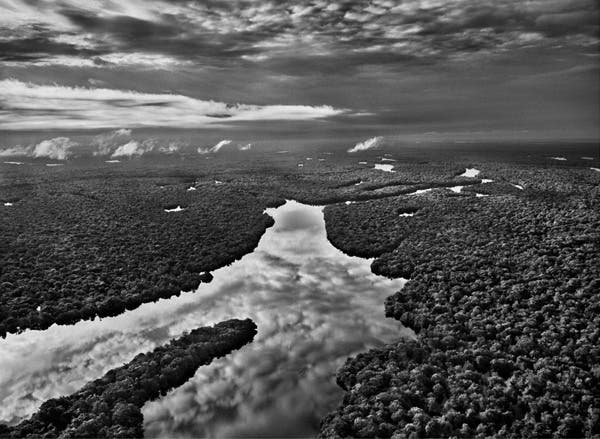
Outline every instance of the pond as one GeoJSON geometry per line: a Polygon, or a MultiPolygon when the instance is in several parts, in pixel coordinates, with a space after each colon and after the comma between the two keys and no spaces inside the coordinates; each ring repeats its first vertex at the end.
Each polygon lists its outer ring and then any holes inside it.
{"type": "Polygon", "coordinates": [[[478,169],[474,168],[466,168],[464,172],[458,176],[463,177],[468,177],[472,178],[475,177],[480,174],[480,171],[478,169]]]}
{"type": "Polygon", "coordinates": [[[402,287],[405,281],[375,276],[370,270],[370,260],[347,256],[332,246],[326,237],[322,208],[288,201],[284,206],[265,211],[275,219],[275,225],[267,230],[255,251],[236,262],[213,272],[214,280],[178,297],[147,304],[116,317],[81,322],[71,326],[54,326],[44,331],[29,331],[0,340],[0,422],[16,423],[31,415],[44,400],[74,392],[87,382],[132,359],[137,353],[149,351],[188,330],[232,318],[252,318],[258,326],[258,334],[252,343],[207,366],[201,367],[190,381],[158,400],[146,404],[143,409],[146,437],[316,436],[320,419],[340,402],[343,393],[335,383],[335,373],[348,356],[383,344],[414,337],[414,333],[394,320],[384,318],[383,300],[402,287]]]}
{"type": "Polygon", "coordinates": [[[394,171],[393,171],[394,165],[384,164],[375,164],[374,167],[374,169],[383,171],[388,172],[396,172],[394,171]]]}

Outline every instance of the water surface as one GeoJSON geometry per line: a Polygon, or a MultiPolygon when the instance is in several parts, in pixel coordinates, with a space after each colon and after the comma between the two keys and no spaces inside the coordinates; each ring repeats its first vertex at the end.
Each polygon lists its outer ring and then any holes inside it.
{"type": "Polygon", "coordinates": [[[374,169],[383,171],[388,172],[396,172],[394,171],[393,171],[394,165],[384,164],[375,164],[374,167],[374,169]]]}
{"type": "Polygon", "coordinates": [[[0,340],[0,421],[14,423],[31,415],[44,400],[74,392],[87,382],[132,359],[137,353],[148,351],[187,330],[232,318],[252,318],[258,326],[258,334],[251,344],[198,370],[194,378],[161,399],[147,404],[143,409],[146,437],[220,437],[309,436],[317,434],[319,419],[341,402],[342,392],[335,383],[335,373],[348,356],[385,343],[399,341],[414,334],[393,320],[384,318],[383,299],[403,286],[404,281],[382,278],[371,273],[369,260],[345,256],[326,240],[322,209],[288,201],[284,206],[266,211],[275,219],[275,225],[264,234],[256,250],[230,266],[215,271],[213,281],[179,297],[147,304],[116,317],[82,322],[72,326],[54,326],[44,331],[29,331],[0,340]]]}
{"type": "Polygon", "coordinates": [[[458,176],[464,177],[468,177],[472,178],[475,177],[480,174],[480,171],[478,169],[474,168],[466,168],[464,173],[463,173],[458,176]]]}

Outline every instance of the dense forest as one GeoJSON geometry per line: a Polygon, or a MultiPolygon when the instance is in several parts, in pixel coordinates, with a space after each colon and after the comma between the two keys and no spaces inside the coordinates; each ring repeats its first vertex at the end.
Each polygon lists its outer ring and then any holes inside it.
{"type": "Polygon", "coordinates": [[[80,320],[114,316],[148,302],[177,295],[213,278],[209,272],[233,262],[254,249],[265,230],[274,223],[264,212],[265,208],[278,206],[290,198],[311,204],[317,204],[386,197],[415,190],[424,186],[426,180],[437,176],[436,185],[450,186],[466,179],[455,176],[461,167],[453,163],[432,165],[415,163],[404,173],[391,174],[367,169],[346,158],[339,163],[310,161],[300,172],[294,165],[300,158],[291,155],[273,162],[258,154],[238,163],[233,156],[212,160],[161,158],[125,162],[116,167],[94,162],[70,163],[66,166],[51,168],[35,163],[19,166],[3,165],[0,186],[0,201],[13,203],[0,211],[0,337],[27,329],[44,329],[53,324],[73,324],[80,320]],[[373,187],[394,189],[388,193],[376,193],[373,187]],[[352,184],[358,177],[366,182],[364,187],[352,184]],[[183,210],[166,212],[178,206],[183,210]]]}
{"type": "Polygon", "coordinates": [[[282,202],[237,186],[216,184],[205,178],[198,181],[188,175],[174,175],[170,170],[150,177],[142,167],[127,175],[96,172],[90,176],[90,169],[61,170],[64,174],[58,178],[38,173],[33,176],[18,176],[26,182],[14,181],[0,188],[3,198],[15,200],[13,206],[0,210],[0,267],[0,337],[29,328],[44,329],[53,324],[72,324],[80,320],[117,315],[142,304],[193,290],[202,282],[209,282],[212,278],[210,271],[231,263],[255,248],[265,229],[273,224],[273,220],[263,212],[265,208],[282,202]],[[165,212],[172,205],[186,206],[181,212],[165,212]],[[199,187],[197,191],[186,191],[189,186],[199,187]]]}
{"type": "Polygon", "coordinates": [[[371,270],[387,276],[411,278],[402,290],[385,301],[386,314],[418,332],[417,342],[403,342],[368,352],[348,360],[338,375],[338,384],[347,391],[342,405],[322,422],[322,437],[490,437],[588,437],[600,434],[600,319],[600,190],[598,177],[584,170],[507,166],[481,164],[486,176],[498,182],[471,187],[475,192],[487,192],[492,196],[476,198],[468,190],[459,196],[426,195],[417,204],[402,197],[326,208],[328,237],[338,248],[355,254],[366,249],[366,256],[377,256],[371,270]],[[407,209],[417,210],[413,217],[397,217],[407,209]]]}
{"type": "MultiPolygon", "coordinates": [[[[558,436],[591,436],[600,434],[600,322],[595,315],[600,314],[600,174],[570,156],[568,162],[555,162],[529,152],[499,155],[418,150],[394,152],[394,173],[375,170],[371,165],[382,160],[377,150],[358,157],[345,154],[321,155],[322,160],[306,160],[302,154],[247,154],[242,160],[234,157],[137,159],[110,166],[84,162],[49,168],[40,163],[0,167],[0,201],[11,204],[0,209],[0,335],[118,314],[144,303],[195,289],[200,282],[212,280],[210,272],[252,251],[273,220],[263,211],[292,199],[325,207],[327,235],[333,245],[351,255],[374,258],[372,269],[376,274],[411,279],[401,291],[385,300],[385,314],[417,332],[417,340],[385,346],[348,359],[336,378],[346,394],[339,408],[324,419],[321,431],[323,437],[558,436]],[[459,176],[468,167],[482,170],[476,178],[459,176]]],[[[51,436],[134,436],[140,433],[139,401],[151,399],[177,384],[176,373],[163,373],[163,363],[137,356],[130,365],[155,377],[142,383],[151,393],[132,391],[123,403],[109,395],[130,384],[122,368],[69,397],[48,401],[30,421],[0,430],[4,436],[35,435],[42,431],[51,436]],[[102,394],[110,400],[105,404],[93,399],[102,394]]],[[[193,375],[195,360],[183,351],[172,357],[165,350],[166,362],[187,376],[193,375]]]]}
{"type": "Polygon", "coordinates": [[[165,395],[171,389],[180,386],[193,376],[198,368],[243,346],[252,341],[256,333],[256,326],[250,319],[221,322],[212,327],[200,327],[151,352],[137,355],[133,360],[123,366],[109,371],[101,378],[87,384],[77,392],[71,395],[46,401],[32,418],[12,427],[0,424],[0,438],[31,438],[35,437],[54,438],[143,438],[143,417],[141,409],[146,402],[165,395]]]}

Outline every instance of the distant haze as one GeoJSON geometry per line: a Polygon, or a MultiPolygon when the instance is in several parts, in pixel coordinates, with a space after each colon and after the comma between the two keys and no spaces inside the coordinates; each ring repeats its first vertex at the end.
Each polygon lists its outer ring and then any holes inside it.
{"type": "MultiPolygon", "coordinates": [[[[212,130],[215,143],[195,146],[208,149],[223,139],[244,138],[243,146],[274,132],[325,138],[343,133],[352,138],[347,147],[377,136],[395,136],[406,141],[556,139],[599,140],[599,3],[595,0],[508,0],[306,1],[220,1],[176,2],[148,0],[90,2],[9,0],[0,3],[0,132],[54,132],[47,136],[36,135],[36,143],[66,136],[65,131],[109,132],[120,129],[212,130]]],[[[65,140],[43,145],[40,150],[56,155],[74,148],[65,140]]],[[[18,146],[3,134],[0,146],[2,150],[18,146]]],[[[130,144],[120,152],[136,154],[142,146],[130,144]]]]}

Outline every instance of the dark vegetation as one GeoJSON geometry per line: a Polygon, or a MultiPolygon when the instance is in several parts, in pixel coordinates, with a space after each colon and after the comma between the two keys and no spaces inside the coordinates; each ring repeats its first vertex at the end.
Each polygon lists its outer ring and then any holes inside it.
{"type": "Polygon", "coordinates": [[[19,166],[3,165],[0,177],[0,202],[13,202],[13,207],[0,209],[0,337],[27,329],[44,329],[53,324],[72,324],[80,320],[117,315],[142,304],[191,290],[212,278],[209,272],[232,262],[253,250],[272,219],[263,213],[265,208],[280,205],[289,197],[312,205],[386,197],[419,189],[435,175],[437,185],[456,185],[465,178],[452,179],[460,167],[454,163],[414,163],[395,173],[381,172],[357,163],[357,157],[323,155],[328,161],[307,161],[302,169],[295,167],[299,157],[255,154],[241,157],[189,157],[182,160],[170,157],[146,158],[127,161],[114,165],[96,161],[68,162],[64,167],[48,168],[38,162],[19,166]],[[374,185],[392,191],[379,193],[367,189],[374,185]],[[178,206],[185,208],[179,212],[164,212],[178,206]],[[362,180],[366,185],[354,186],[362,180]]]}
{"type": "MultiPolygon", "coordinates": [[[[321,205],[338,203],[346,201],[365,201],[385,198],[408,194],[417,190],[435,187],[449,187],[459,185],[471,185],[478,184],[479,180],[455,176],[458,166],[453,162],[443,162],[439,163],[431,162],[421,163],[413,161],[402,164],[394,163],[395,168],[393,173],[385,172],[373,169],[373,161],[368,165],[357,164],[359,158],[351,157],[355,160],[350,164],[343,161],[330,171],[315,173],[306,164],[301,174],[288,175],[283,183],[287,186],[293,180],[295,184],[285,187],[286,194],[296,200],[308,204],[316,204],[321,205]]],[[[314,166],[314,162],[308,162],[314,166]]]]}
{"type": "Polygon", "coordinates": [[[403,290],[385,300],[386,315],[417,331],[417,340],[376,349],[349,359],[337,375],[339,385],[347,391],[341,406],[322,422],[322,437],[596,437],[600,436],[600,285],[600,177],[584,169],[483,163],[476,167],[495,182],[471,187],[472,192],[487,193],[491,196],[476,199],[468,193],[450,197],[439,191],[419,197],[418,212],[412,217],[398,217],[397,213],[416,201],[401,197],[325,208],[328,237],[338,248],[351,253],[378,257],[372,264],[373,271],[387,276],[411,278],[403,290]],[[508,183],[521,184],[525,189],[519,190],[508,183]]]}
{"type": "MultiPolygon", "coordinates": [[[[377,349],[348,360],[337,379],[347,393],[340,408],[324,420],[321,435],[336,437],[545,436],[599,436],[599,410],[600,264],[600,175],[569,156],[569,162],[548,161],[549,153],[503,156],[486,150],[486,158],[452,151],[395,152],[394,174],[372,169],[379,153],[366,154],[370,165],[357,164],[364,156],[324,155],[326,161],[305,161],[302,168],[296,167],[305,155],[280,154],[188,160],[127,160],[115,167],[99,168],[97,163],[71,163],[59,168],[36,166],[3,167],[0,176],[0,200],[15,205],[0,210],[0,334],[122,312],[145,302],[193,289],[213,271],[252,250],[272,220],[262,212],[291,198],[312,205],[339,203],[325,208],[328,237],[336,247],[356,256],[375,257],[373,271],[387,276],[411,278],[405,289],[386,300],[385,313],[417,331],[419,339],[377,349]],[[493,184],[456,176],[458,168],[477,167],[493,184]],[[436,186],[431,193],[407,196],[415,190],[436,186]],[[184,205],[185,212],[166,213],[163,209],[184,205]],[[465,185],[462,193],[452,193],[447,187],[465,185]],[[345,206],[347,200],[363,201],[345,206]],[[490,195],[477,199],[475,193],[490,195]]],[[[129,406],[118,406],[135,418],[140,413],[129,406]]],[[[123,430],[125,435],[137,435],[139,430],[123,430]]]]}
{"type": "Polygon", "coordinates": [[[402,204],[392,199],[368,201],[351,205],[338,205],[330,206],[325,209],[325,218],[328,240],[335,246],[352,256],[367,258],[378,256],[386,252],[394,250],[405,237],[409,234],[413,224],[412,217],[404,218],[399,216],[404,213],[412,213],[417,214],[425,205],[422,196],[414,196],[413,199],[406,199],[402,204]],[[353,216],[352,220],[346,217],[349,213],[353,216]]]}
{"type": "Polygon", "coordinates": [[[148,353],[137,355],[133,360],[122,367],[110,370],[101,378],[89,383],[72,395],[46,401],[32,418],[12,427],[0,424],[0,438],[26,438],[33,437],[56,438],[143,438],[143,417],[141,409],[146,402],[165,395],[170,390],[183,384],[194,375],[198,367],[209,364],[213,359],[223,356],[251,342],[256,333],[256,326],[250,319],[224,321],[212,327],[201,327],[148,353]]]}
{"type": "Polygon", "coordinates": [[[76,168],[71,171],[65,166],[58,175],[49,176],[42,170],[32,175],[14,175],[0,187],[1,199],[19,198],[15,205],[0,210],[0,336],[28,328],[45,329],[54,323],[71,324],[83,319],[117,315],[143,303],[177,295],[182,291],[194,290],[201,282],[209,282],[212,277],[209,272],[234,261],[255,248],[266,228],[272,225],[272,219],[263,212],[265,208],[284,202],[264,193],[252,192],[246,187],[227,185],[218,186],[202,176],[187,174],[166,169],[154,176],[145,169],[128,170],[130,174],[76,168]],[[169,213],[163,210],[177,205],[186,206],[185,211],[169,213]],[[192,181],[199,177],[198,191],[186,191],[192,181]],[[171,183],[167,185],[156,185],[155,181],[171,183]],[[26,186],[20,180],[31,181],[26,186]]]}

